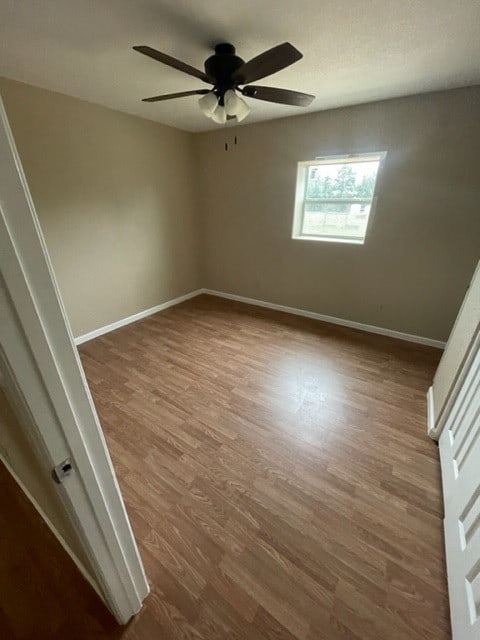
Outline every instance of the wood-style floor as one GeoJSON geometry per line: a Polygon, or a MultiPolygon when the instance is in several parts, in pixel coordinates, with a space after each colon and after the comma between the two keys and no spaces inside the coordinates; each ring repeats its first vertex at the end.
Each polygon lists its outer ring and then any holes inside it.
{"type": "MultiPolygon", "coordinates": [[[[125,630],[117,627],[89,593],[76,594],[80,586],[57,593],[64,616],[78,622],[78,609],[85,608],[83,638],[145,640],[447,640],[450,636],[443,544],[440,473],[437,446],[426,437],[426,392],[441,354],[437,350],[218,299],[203,296],[82,345],[81,355],[153,590],[142,611],[125,630]]],[[[53,593],[56,579],[44,577],[53,593]]]]}
{"type": "Polygon", "coordinates": [[[84,580],[76,567],[32,505],[0,461],[0,640],[100,640],[105,638],[119,640],[123,638],[122,631],[88,583],[84,580]]]}

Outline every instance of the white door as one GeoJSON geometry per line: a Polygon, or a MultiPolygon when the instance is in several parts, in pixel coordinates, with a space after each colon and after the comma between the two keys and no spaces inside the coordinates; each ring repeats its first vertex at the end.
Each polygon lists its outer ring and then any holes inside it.
{"type": "Polygon", "coordinates": [[[479,338],[474,343],[476,352],[470,360],[469,368],[458,391],[439,441],[442,468],[445,509],[445,539],[453,640],[480,640],[480,357],[479,338]]]}
{"type": "Polygon", "coordinates": [[[36,454],[49,471],[67,466],[75,472],[57,476],[59,493],[67,516],[74,526],[91,570],[89,577],[119,622],[124,624],[140,609],[149,589],[144,570],[101,429],[55,280],[43,237],[2,102],[0,97],[0,363],[8,372],[7,379],[15,406],[20,405],[26,417],[36,454]]]}

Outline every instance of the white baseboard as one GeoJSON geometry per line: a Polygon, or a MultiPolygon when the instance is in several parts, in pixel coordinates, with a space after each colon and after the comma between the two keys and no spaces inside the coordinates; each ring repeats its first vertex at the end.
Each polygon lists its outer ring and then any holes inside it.
{"type": "Polygon", "coordinates": [[[84,578],[90,585],[103,601],[105,600],[86,568],[76,555],[68,545],[60,533],[56,528],[37,501],[30,492],[26,486],[11,466],[7,459],[0,453],[0,463],[3,463],[7,470],[13,478],[20,489],[25,495],[48,527],[56,539],[74,563],[84,578]]]}
{"type": "Polygon", "coordinates": [[[433,392],[433,388],[434,387],[430,386],[427,393],[427,430],[428,434],[431,438],[436,440],[437,436],[435,433],[435,414],[433,392]]]}
{"type": "Polygon", "coordinates": [[[229,293],[203,288],[191,292],[105,326],[99,328],[88,333],[74,338],[77,346],[116,329],[137,321],[202,294],[205,294],[292,314],[346,327],[407,341],[443,349],[446,343],[441,341],[366,324],[287,306],[229,293]]]}
{"type": "Polygon", "coordinates": [[[202,293],[214,296],[262,307],[326,322],[334,324],[394,338],[402,340],[443,349],[446,343],[442,341],[420,336],[405,333],[389,329],[366,324],[308,311],[287,306],[268,302],[233,294],[203,288],[202,293]]]}
{"type": "Polygon", "coordinates": [[[199,289],[160,304],[105,326],[99,328],[75,338],[74,341],[77,346],[119,328],[137,321],[166,309],[197,296],[204,292],[204,289],[199,289]]]}

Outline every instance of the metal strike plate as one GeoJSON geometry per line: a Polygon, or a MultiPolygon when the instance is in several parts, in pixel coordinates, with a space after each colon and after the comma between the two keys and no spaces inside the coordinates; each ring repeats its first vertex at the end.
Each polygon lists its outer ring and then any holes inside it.
{"type": "Polygon", "coordinates": [[[71,459],[67,458],[62,462],[54,467],[52,471],[52,474],[54,481],[60,484],[63,483],[65,479],[73,473],[73,467],[71,459]]]}

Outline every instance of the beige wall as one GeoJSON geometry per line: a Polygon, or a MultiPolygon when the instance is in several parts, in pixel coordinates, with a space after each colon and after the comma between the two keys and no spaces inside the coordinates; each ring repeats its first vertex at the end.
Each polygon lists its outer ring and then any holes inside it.
{"type": "Polygon", "coordinates": [[[460,310],[446,348],[443,354],[434,378],[432,387],[435,421],[437,421],[441,415],[454,384],[473,340],[480,330],[480,261],[475,273],[460,310]]]}
{"type": "Polygon", "coordinates": [[[480,87],[476,87],[339,109],[195,135],[203,188],[204,283],[206,287],[432,338],[446,340],[480,253],[480,180],[478,156],[480,145],[480,87]],[[296,163],[322,155],[379,150],[388,152],[384,170],[379,179],[379,197],[375,216],[365,246],[291,240],[296,163]],[[239,143],[225,152],[224,141],[232,141],[235,132],[239,143]]]}
{"type": "Polygon", "coordinates": [[[198,230],[199,217],[193,185],[196,173],[192,155],[193,138],[190,134],[59,94],[0,78],[0,89],[74,334],[77,336],[196,289],[200,284],[198,230]]]}
{"type": "Polygon", "coordinates": [[[479,255],[480,239],[480,184],[476,154],[480,144],[480,87],[357,106],[199,134],[187,133],[55,93],[0,78],[0,88],[75,336],[80,335],[203,286],[436,339],[446,340],[479,255]],[[373,222],[365,246],[291,240],[296,162],[323,155],[386,149],[388,155],[378,185],[379,198],[373,222]],[[238,135],[238,144],[225,153],[224,142],[238,135]]]}

